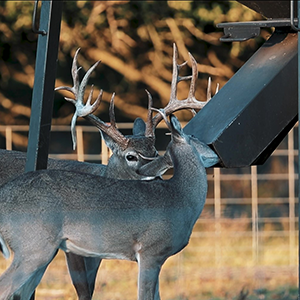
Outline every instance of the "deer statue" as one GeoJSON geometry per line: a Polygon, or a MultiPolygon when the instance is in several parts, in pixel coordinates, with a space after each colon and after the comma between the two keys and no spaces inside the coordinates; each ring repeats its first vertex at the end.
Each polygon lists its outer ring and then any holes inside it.
{"type": "MultiPolygon", "coordinates": [[[[74,132],[75,121],[77,116],[82,116],[89,120],[99,128],[108,146],[113,150],[113,154],[109,161],[108,166],[64,160],[55,160],[49,159],[48,166],[49,169],[61,169],[105,176],[109,178],[124,179],[149,179],[148,175],[137,174],[136,170],[146,163],[152,160],[156,155],[156,150],[154,146],[155,141],[153,131],[162,118],[159,113],[149,122],[151,115],[149,110],[148,120],[146,124],[139,118],[135,121],[132,136],[124,136],[117,130],[114,118],[113,103],[113,96],[111,101],[110,112],[111,125],[107,125],[91,113],[100,105],[102,91],[93,106],[91,103],[92,91],[86,105],[83,105],[83,98],[86,85],[90,75],[98,64],[97,62],[87,73],[79,86],[77,62],[78,50],[74,57],[72,69],[72,73],[74,84],[73,88],[62,87],[56,89],[66,89],[72,92],[75,96],[75,100],[67,98],[76,106],[76,111],[73,118],[72,125],[72,132],[74,132]]],[[[68,252],[67,259],[69,268],[79,299],[91,299],[94,287],[96,273],[102,258],[82,257],[68,252]],[[91,274],[89,278],[87,274],[91,274]]],[[[20,174],[24,168],[26,157],[24,153],[13,151],[0,150],[0,185],[20,174]]],[[[189,108],[194,109],[201,109],[206,102],[195,101],[190,91],[191,97],[182,101],[170,96],[170,102],[165,109],[167,115],[179,109],[189,108]]],[[[177,65],[178,53],[174,43],[172,91],[176,90],[176,86],[179,81],[194,78],[194,82],[191,87],[195,88],[195,81],[197,77],[197,64],[191,55],[194,75],[183,78],[178,76],[178,72],[182,65],[177,65]]],[[[164,163],[169,162],[165,166],[165,170],[172,167],[172,161],[165,156],[161,158],[164,163]]],[[[211,87],[209,84],[208,93],[208,101],[211,97],[211,87]]],[[[77,144],[73,133],[73,145],[77,144]]],[[[151,97],[148,92],[149,103],[151,103],[151,97]]],[[[154,170],[151,174],[158,175],[154,170]]]]}

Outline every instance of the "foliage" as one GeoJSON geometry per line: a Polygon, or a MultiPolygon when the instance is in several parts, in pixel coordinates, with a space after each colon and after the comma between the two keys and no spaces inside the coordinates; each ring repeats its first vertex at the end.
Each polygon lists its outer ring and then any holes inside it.
{"type": "MultiPolygon", "coordinates": [[[[97,59],[102,61],[91,80],[98,88],[104,89],[104,102],[97,112],[103,119],[107,119],[107,103],[112,92],[116,92],[117,117],[119,121],[132,120],[138,116],[145,118],[147,97],[144,90],[148,89],[153,95],[155,107],[160,107],[168,101],[171,76],[172,43],[176,43],[179,49],[180,61],[188,60],[188,50],[192,53],[198,62],[199,80],[196,96],[202,100],[206,98],[205,93],[208,76],[212,77],[215,87],[217,81],[223,86],[227,81],[263,41],[263,37],[243,43],[222,43],[218,40],[223,34],[216,26],[218,22],[251,20],[262,17],[234,1],[65,1],[64,6],[60,40],[57,85],[66,84],[71,85],[70,71],[72,58],[76,49],[81,48],[79,62],[86,71],[97,59]]],[[[31,30],[33,1],[0,1],[0,116],[2,124],[29,124],[31,94],[34,80],[34,71],[37,37],[31,30]]],[[[73,108],[70,104],[65,103],[62,96],[66,93],[56,93],[53,124],[69,124],[73,108]]],[[[188,85],[185,81],[178,86],[178,94],[180,98],[186,97],[188,85]]],[[[190,116],[185,113],[180,115],[184,120],[190,116]]],[[[188,66],[183,72],[190,72],[188,66]]]]}

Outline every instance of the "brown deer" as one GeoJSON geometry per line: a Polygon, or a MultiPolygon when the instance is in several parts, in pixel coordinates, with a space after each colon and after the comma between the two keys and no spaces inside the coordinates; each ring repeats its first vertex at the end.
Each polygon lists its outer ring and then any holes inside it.
{"type": "MultiPolygon", "coordinates": [[[[0,300],[7,300],[16,295],[24,300],[29,298],[38,284],[48,265],[57,253],[58,249],[78,255],[111,259],[126,259],[138,262],[139,269],[138,282],[138,299],[159,299],[158,277],[161,267],[168,257],[182,250],[188,243],[193,227],[201,212],[205,202],[207,189],[206,168],[218,162],[218,157],[209,147],[193,137],[184,134],[176,117],[172,115],[171,122],[167,123],[171,131],[171,141],[165,153],[173,160],[174,176],[168,180],[157,179],[148,181],[120,180],[93,175],[61,170],[46,170],[28,173],[20,176],[0,188],[0,242],[2,251],[5,257],[9,257],[11,251],[15,254],[11,265],[0,278],[0,300]]],[[[152,164],[151,169],[164,170],[166,167],[154,160],[141,168],[141,173],[148,175],[147,166],[152,164]]]]}
{"type": "MultiPolygon", "coordinates": [[[[74,57],[72,69],[72,73],[74,84],[73,88],[63,87],[57,89],[66,89],[72,92],[75,96],[76,100],[68,99],[76,105],[76,112],[72,124],[72,131],[74,130],[75,122],[77,116],[82,116],[87,118],[103,132],[103,136],[108,145],[112,148],[114,153],[109,162],[108,166],[76,162],[72,161],[49,160],[48,168],[53,169],[61,169],[107,176],[105,177],[124,179],[142,179],[146,177],[141,174],[137,174],[136,170],[151,159],[155,155],[156,151],[154,147],[154,130],[152,124],[156,126],[161,119],[161,115],[156,115],[149,126],[150,113],[146,125],[140,120],[136,120],[132,137],[125,137],[117,130],[114,119],[113,110],[113,97],[112,97],[110,113],[111,123],[110,127],[95,116],[91,114],[100,103],[102,91],[93,106],[90,102],[92,91],[86,105],[83,105],[83,97],[85,88],[90,75],[97,65],[97,63],[88,71],[79,86],[77,62],[78,50],[74,57]]],[[[100,263],[101,259],[89,258],[84,258],[73,254],[69,254],[67,259],[71,275],[77,291],[79,299],[90,299],[93,291],[96,273],[100,263]],[[89,270],[85,270],[85,266],[89,266],[89,270]],[[92,274],[88,279],[87,274],[92,274]],[[76,270],[75,266],[79,266],[76,270]]],[[[1,169],[5,171],[2,175],[0,169],[0,184],[18,175],[25,164],[25,154],[18,152],[0,150],[0,165],[5,167],[1,169]]],[[[179,109],[188,108],[194,108],[198,109],[202,108],[205,102],[194,101],[191,97],[183,101],[179,101],[171,94],[171,100],[166,109],[167,114],[179,109]]],[[[188,79],[192,77],[178,78],[178,71],[182,65],[177,66],[177,50],[174,44],[172,92],[176,94],[176,86],[179,81],[188,79]]],[[[196,63],[192,58],[193,66],[193,78],[191,88],[192,93],[194,92],[196,76],[196,63]]],[[[169,159],[166,169],[172,166],[169,159]]],[[[149,93],[148,94],[150,104],[151,97],[149,93]]]]}

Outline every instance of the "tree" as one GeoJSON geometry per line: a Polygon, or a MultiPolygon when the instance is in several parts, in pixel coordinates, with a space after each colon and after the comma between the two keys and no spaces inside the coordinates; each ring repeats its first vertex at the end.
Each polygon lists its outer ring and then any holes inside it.
{"type": "MultiPolygon", "coordinates": [[[[207,80],[211,75],[214,88],[218,82],[222,87],[253,53],[263,41],[268,32],[264,32],[262,37],[243,43],[222,43],[218,40],[223,34],[215,25],[221,22],[260,19],[259,15],[234,1],[71,1],[65,1],[64,6],[60,40],[59,59],[56,85],[72,85],[70,72],[72,59],[77,48],[81,47],[79,63],[86,71],[97,59],[102,61],[89,82],[104,90],[103,103],[96,113],[103,119],[107,120],[108,103],[112,92],[116,92],[115,103],[118,121],[131,120],[139,116],[146,118],[147,97],[145,88],[152,93],[155,107],[162,107],[167,103],[169,95],[172,60],[172,42],[177,44],[181,62],[188,60],[188,50],[196,58],[200,72],[196,97],[200,100],[205,100],[207,80]]],[[[0,119],[2,124],[29,124],[31,95],[34,79],[34,71],[37,37],[31,30],[33,1],[1,1],[0,6],[0,87],[0,119]]],[[[63,99],[67,92],[56,92],[53,116],[53,124],[69,124],[74,108],[63,99]]],[[[178,87],[178,98],[186,97],[189,82],[181,82],[178,87]]],[[[186,120],[191,116],[186,111],[178,115],[182,120],[186,120]]],[[[191,70],[187,66],[184,71],[187,75],[191,70]]]]}

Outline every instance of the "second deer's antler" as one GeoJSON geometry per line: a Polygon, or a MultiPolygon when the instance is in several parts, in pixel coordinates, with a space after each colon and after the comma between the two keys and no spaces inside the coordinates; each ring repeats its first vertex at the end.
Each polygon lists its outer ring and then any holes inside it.
{"type": "Polygon", "coordinates": [[[77,59],[80,48],[76,51],[73,59],[72,68],[73,87],[69,87],[65,86],[58,87],[54,90],[66,90],[72,93],[75,97],[75,99],[65,97],[66,100],[71,102],[76,106],[76,110],[72,119],[71,124],[71,131],[73,143],[73,149],[77,148],[76,147],[76,133],[75,129],[77,117],[83,117],[87,119],[95,125],[100,130],[108,135],[119,144],[121,148],[125,149],[128,143],[128,139],[117,129],[115,120],[114,109],[114,93],[111,98],[109,111],[110,121],[110,125],[104,122],[94,115],[92,113],[97,109],[101,102],[103,93],[103,90],[101,90],[96,100],[91,104],[93,93],[93,85],[85,105],[84,102],[84,95],[88,81],[92,72],[93,72],[100,62],[101,61],[96,62],[86,73],[80,84],[78,71],[82,68],[78,68],[77,63],[77,59]]]}

